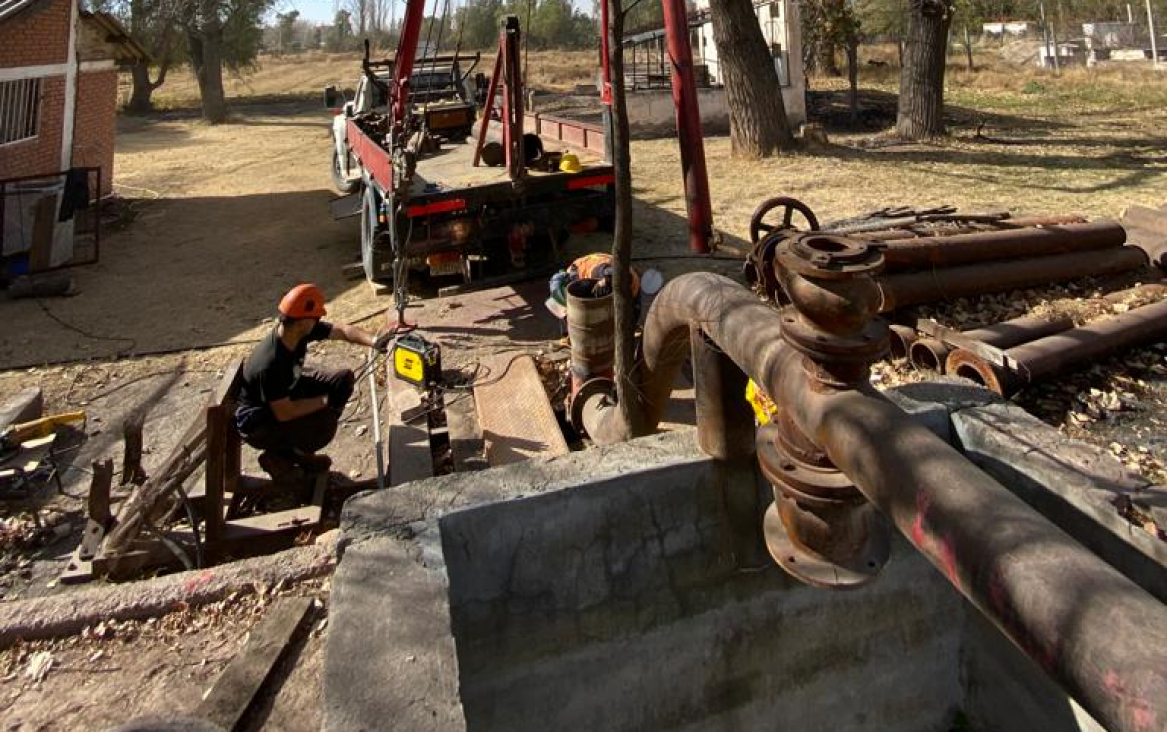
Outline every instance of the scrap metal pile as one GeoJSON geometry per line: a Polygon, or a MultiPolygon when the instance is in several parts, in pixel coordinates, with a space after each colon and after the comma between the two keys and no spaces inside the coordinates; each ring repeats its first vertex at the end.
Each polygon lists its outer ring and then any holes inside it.
{"type": "Polygon", "coordinates": [[[811,209],[796,199],[778,198],[764,202],[754,213],[750,230],[752,244],[745,268],[746,279],[756,292],[771,302],[784,303],[786,297],[775,276],[774,260],[785,244],[804,245],[810,240],[825,248],[838,236],[859,237],[881,250],[884,266],[875,278],[879,294],[878,311],[891,320],[890,357],[908,358],[917,369],[970,378],[1007,397],[1033,383],[1059,372],[1127,349],[1167,339],[1167,286],[1146,282],[1161,279],[1167,258],[1167,209],[1131,208],[1121,222],[1108,220],[1088,221],[1079,216],[1016,218],[1007,213],[960,214],[950,207],[927,210],[887,209],[821,227],[811,209]],[[1046,307],[971,329],[956,328],[923,315],[919,307],[1084,279],[1093,277],[1106,292],[1101,296],[1103,317],[1075,316],[1046,307]],[[796,216],[804,220],[810,232],[794,227],[796,216]]]}

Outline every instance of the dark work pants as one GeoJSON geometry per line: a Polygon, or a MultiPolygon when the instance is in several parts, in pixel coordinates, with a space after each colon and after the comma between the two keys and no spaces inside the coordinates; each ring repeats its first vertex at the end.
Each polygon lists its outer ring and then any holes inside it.
{"type": "Polygon", "coordinates": [[[281,422],[273,420],[242,436],[245,442],[258,450],[274,452],[289,457],[305,454],[312,454],[322,449],[331,442],[337,432],[339,419],[354,390],[355,379],[352,371],[348,369],[332,370],[305,370],[302,374],[291,394],[292,401],[328,395],[328,407],[297,419],[281,422]]]}

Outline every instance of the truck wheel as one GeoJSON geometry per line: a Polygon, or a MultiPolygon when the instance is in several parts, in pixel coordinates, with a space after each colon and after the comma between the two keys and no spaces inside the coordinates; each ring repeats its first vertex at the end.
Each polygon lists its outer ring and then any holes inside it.
{"type": "Polygon", "coordinates": [[[367,280],[373,282],[382,276],[379,270],[379,258],[374,248],[379,228],[378,216],[380,205],[379,197],[375,190],[372,186],[365,186],[362,199],[361,216],[361,257],[367,280]]]}
{"type": "MultiPolygon", "coordinates": [[[[356,192],[361,184],[360,179],[348,179],[344,171],[345,167],[343,163],[352,161],[350,160],[342,160],[334,145],[333,147],[331,166],[331,172],[333,187],[339,193],[345,195],[356,192]]],[[[345,158],[351,158],[351,154],[346,151],[345,158]]]]}

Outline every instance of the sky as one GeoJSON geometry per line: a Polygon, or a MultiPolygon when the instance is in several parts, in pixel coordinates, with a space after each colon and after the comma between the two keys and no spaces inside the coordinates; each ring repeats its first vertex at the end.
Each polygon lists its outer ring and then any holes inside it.
{"type": "MultiPolygon", "coordinates": [[[[298,10],[303,18],[310,21],[329,23],[333,19],[340,0],[276,0],[272,17],[277,12],[287,12],[293,10],[298,10]]],[[[591,0],[572,0],[575,7],[589,13],[591,12],[591,0]]],[[[462,0],[451,0],[451,7],[460,2],[462,0]]],[[[432,5],[434,0],[426,0],[428,5],[432,5]]],[[[401,14],[399,5],[397,16],[401,14]]]]}

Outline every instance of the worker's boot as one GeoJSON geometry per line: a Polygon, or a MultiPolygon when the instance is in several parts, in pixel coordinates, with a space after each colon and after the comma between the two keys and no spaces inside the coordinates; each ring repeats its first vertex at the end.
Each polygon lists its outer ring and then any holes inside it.
{"type": "Polygon", "coordinates": [[[260,467],[271,476],[273,483],[285,485],[295,485],[302,481],[302,476],[292,458],[286,455],[271,451],[266,451],[261,453],[258,459],[260,467]]]}

